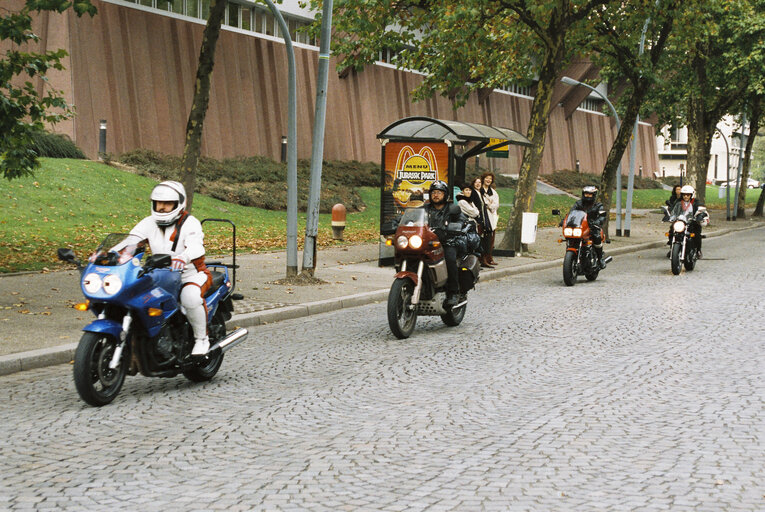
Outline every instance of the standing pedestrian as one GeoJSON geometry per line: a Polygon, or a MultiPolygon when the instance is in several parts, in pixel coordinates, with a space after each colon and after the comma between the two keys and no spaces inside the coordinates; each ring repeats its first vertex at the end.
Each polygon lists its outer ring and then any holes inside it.
{"type": "Polygon", "coordinates": [[[470,199],[480,212],[476,220],[478,225],[478,230],[481,240],[482,254],[479,260],[482,267],[487,268],[495,268],[488,260],[486,249],[487,245],[486,238],[487,233],[491,233],[491,226],[482,192],[483,183],[482,178],[479,176],[472,181],[472,191],[470,199]]]}
{"type": "Polygon", "coordinates": [[[497,265],[496,261],[492,257],[495,239],[495,234],[498,221],[499,197],[495,187],[495,177],[492,172],[488,171],[481,174],[482,188],[482,198],[486,208],[487,222],[488,231],[484,236],[484,252],[486,262],[491,265],[497,265]]]}

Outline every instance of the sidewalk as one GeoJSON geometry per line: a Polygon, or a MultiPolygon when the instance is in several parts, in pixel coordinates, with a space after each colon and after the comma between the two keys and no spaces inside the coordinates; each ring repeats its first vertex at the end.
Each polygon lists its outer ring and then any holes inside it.
{"type": "MultiPolygon", "coordinates": [[[[318,252],[316,275],[324,284],[296,286],[274,283],[286,276],[286,253],[238,254],[237,290],[245,299],[234,303],[235,315],[229,323],[229,328],[236,326],[248,327],[386,300],[393,276],[392,267],[377,267],[378,246],[374,244],[329,247],[318,252]]],[[[47,365],[66,363],[71,360],[82,329],[91,319],[91,313],[72,310],[72,305],[83,300],[79,285],[79,273],[75,270],[0,275],[0,375],[47,365]]],[[[530,246],[530,251],[517,257],[496,258],[499,264],[494,270],[483,269],[476,290],[480,293],[482,283],[514,274],[560,265],[565,250],[559,242],[560,228],[543,228],[538,231],[536,243],[530,246]]],[[[647,211],[633,213],[630,238],[612,236],[612,243],[605,246],[605,253],[613,256],[648,248],[664,248],[667,224],[661,222],[661,214],[647,211]]],[[[719,236],[733,231],[765,225],[760,219],[725,222],[723,213],[712,211],[712,224],[704,231],[708,237],[719,236]]],[[[614,233],[616,224],[612,219],[609,232],[614,233]]],[[[298,264],[302,264],[302,254],[298,254],[298,264]]]]}

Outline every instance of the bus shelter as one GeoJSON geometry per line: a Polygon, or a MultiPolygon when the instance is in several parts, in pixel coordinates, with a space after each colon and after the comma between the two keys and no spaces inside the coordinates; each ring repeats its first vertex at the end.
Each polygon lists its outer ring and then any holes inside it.
{"type": "Polygon", "coordinates": [[[407,208],[420,207],[428,200],[428,191],[432,182],[439,179],[445,181],[452,190],[456,183],[464,183],[467,159],[492,151],[498,151],[511,145],[530,146],[530,141],[519,132],[506,128],[449,120],[442,120],[420,116],[401,119],[389,125],[377,135],[382,147],[381,162],[380,242],[379,265],[393,264],[394,248],[385,245],[385,238],[389,234],[391,222],[407,208]]]}

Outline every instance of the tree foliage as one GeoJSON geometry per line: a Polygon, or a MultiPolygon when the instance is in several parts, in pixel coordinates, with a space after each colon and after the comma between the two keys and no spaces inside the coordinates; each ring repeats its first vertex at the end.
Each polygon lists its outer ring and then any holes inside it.
{"type": "Polygon", "coordinates": [[[8,48],[0,58],[0,174],[9,180],[32,173],[39,165],[36,152],[31,148],[33,134],[72,115],[73,109],[65,100],[61,91],[54,90],[49,86],[46,74],[50,69],[59,70],[64,69],[62,61],[68,54],[62,49],[39,52],[30,49],[40,38],[32,29],[33,16],[43,11],[62,13],[72,8],[79,17],[85,14],[93,16],[97,11],[89,0],[26,0],[20,10],[12,11],[5,7],[0,7],[0,41],[8,48]],[[34,83],[34,79],[41,79],[44,86],[40,92],[34,83]]]}
{"type": "Polygon", "coordinates": [[[695,184],[699,198],[704,201],[706,179],[712,141],[717,123],[727,114],[737,114],[743,111],[752,94],[765,90],[763,53],[765,49],[765,3],[761,0],[705,0],[697,13],[695,22],[684,34],[691,45],[684,44],[671,48],[672,58],[673,80],[665,86],[652,105],[661,123],[688,126],[688,181],[695,184]]]}
{"type": "MultiPolygon", "coordinates": [[[[336,38],[335,53],[340,55],[340,73],[359,69],[377,59],[378,52],[389,49],[398,51],[395,62],[399,67],[420,70],[426,75],[413,95],[418,99],[440,94],[452,100],[455,108],[465,102],[470,93],[478,89],[493,88],[511,83],[536,84],[527,135],[533,145],[525,150],[512,212],[501,248],[519,250],[522,212],[532,210],[536,189],[536,181],[543,154],[553,91],[561,72],[587,36],[583,29],[587,16],[612,0],[552,0],[544,1],[510,0],[338,0],[335,4],[335,30],[346,36],[336,38]]],[[[321,0],[312,0],[314,8],[321,4],[321,0]]]]}

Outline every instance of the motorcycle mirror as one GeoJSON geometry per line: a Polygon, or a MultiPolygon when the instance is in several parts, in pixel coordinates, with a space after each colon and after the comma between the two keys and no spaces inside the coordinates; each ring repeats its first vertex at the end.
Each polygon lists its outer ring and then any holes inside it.
{"type": "Polygon", "coordinates": [[[76,258],[73,250],[69,248],[58,248],[57,253],[58,259],[67,262],[73,262],[76,258]]]}
{"type": "Polygon", "coordinates": [[[146,262],[145,267],[154,268],[166,268],[170,266],[172,261],[172,257],[168,254],[154,254],[148,258],[146,262]]]}

